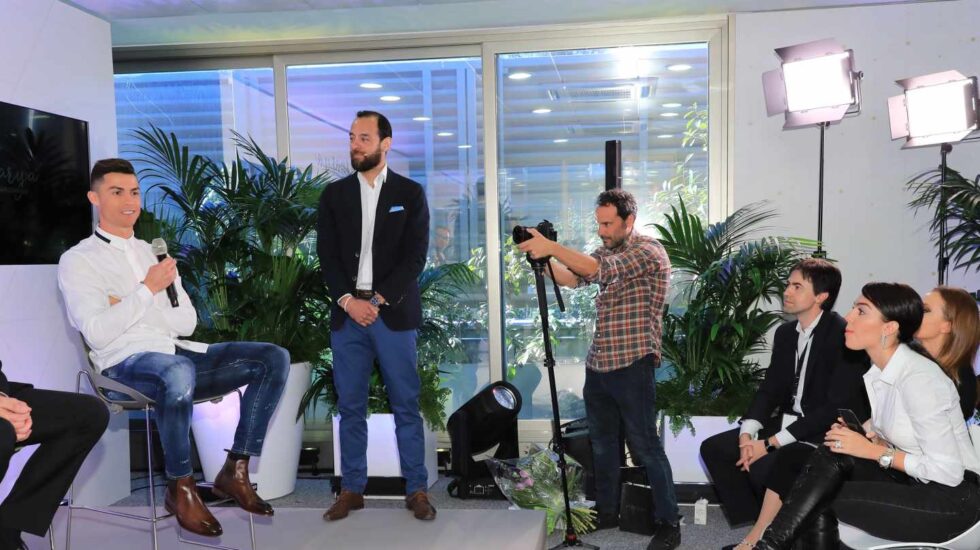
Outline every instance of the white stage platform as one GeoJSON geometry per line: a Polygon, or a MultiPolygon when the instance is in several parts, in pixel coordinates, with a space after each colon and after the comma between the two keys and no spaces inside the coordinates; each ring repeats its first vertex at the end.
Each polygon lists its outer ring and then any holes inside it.
{"type": "MultiPolygon", "coordinates": [[[[274,518],[255,518],[256,548],[264,550],[322,550],[326,549],[397,550],[538,550],[546,548],[545,513],[537,511],[485,510],[439,510],[437,520],[430,522],[418,521],[405,509],[366,509],[352,512],[349,517],[337,522],[326,522],[322,519],[323,509],[297,508],[277,508],[274,518]]],[[[152,547],[147,524],[77,509],[73,514],[72,550],[135,550],[152,547]]],[[[211,509],[224,528],[224,535],[218,539],[207,539],[191,535],[186,538],[203,542],[220,540],[221,544],[249,550],[247,515],[238,509],[222,507],[211,509]]],[[[171,518],[162,523],[158,530],[161,550],[196,548],[178,543],[175,520],[171,518]]],[[[66,511],[62,507],[55,518],[56,540],[59,550],[65,548],[65,527],[66,511]]],[[[45,550],[49,548],[47,540],[27,535],[24,539],[32,550],[45,550]]],[[[117,510],[144,513],[147,509],[112,507],[117,510]]]]}

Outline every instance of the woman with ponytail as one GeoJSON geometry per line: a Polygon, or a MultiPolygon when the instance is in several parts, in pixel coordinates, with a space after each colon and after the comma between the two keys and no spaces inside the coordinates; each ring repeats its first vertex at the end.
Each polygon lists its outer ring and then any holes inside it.
{"type": "MultiPolygon", "coordinates": [[[[952,381],[913,338],[923,321],[923,302],[916,292],[906,285],[894,283],[870,283],[864,286],[850,313],[846,317],[845,344],[849,349],[866,351],[874,364],[863,377],[872,409],[871,419],[864,424],[865,435],[848,428],[841,419],[826,435],[824,445],[812,454],[756,549],[787,549],[815,523],[836,523],[836,518],[883,539],[941,542],[952,538],[972,527],[980,518],[980,486],[976,472],[980,471],[980,460],[975,454],[959,404],[960,398],[952,381]]],[[[814,550],[838,548],[839,537],[821,537],[822,544],[814,550]]]]}
{"type": "Polygon", "coordinates": [[[973,366],[980,337],[980,317],[975,299],[965,290],[952,287],[938,286],[924,296],[924,312],[922,324],[916,334],[916,338],[955,384],[960,396],[960,404],[965,420],[973,417],[976,409],[977,399],[977,382],[974,372],[973,366]]]}

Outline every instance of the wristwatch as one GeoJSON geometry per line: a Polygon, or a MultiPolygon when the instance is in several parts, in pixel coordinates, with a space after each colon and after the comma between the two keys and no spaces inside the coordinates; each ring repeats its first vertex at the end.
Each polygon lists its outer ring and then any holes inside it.
{"type": "Polygon", "coordinates": [[[376,292],[370,299],[369,302],[372,306],[376,307],[380,307],[383,305],[379,296],[376,292]]]}
{"type": "Polygon", "coordinates": [[[776,451],[777,450],[777,446],[775,444],[771,443],[769,439],[767,437],[765,440],[764,446],[767,453],[771,453],[776,451]]]}
{"type": "Polygon", "coordinates": [[[893,462],[895,451],[893,448],[888,448],[878,459],[879,466],[883,469],[889,469],[893,462]]]}

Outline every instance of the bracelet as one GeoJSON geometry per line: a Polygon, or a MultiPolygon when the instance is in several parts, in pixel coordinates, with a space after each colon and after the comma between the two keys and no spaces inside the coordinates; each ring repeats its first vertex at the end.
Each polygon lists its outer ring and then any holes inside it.
{"type": "Polygon", "coordinates": [[[341,301],[340,305],[345,313],[347,313],[347,305],[352,298],[352,296],[344,296],[348,299],[345,301],[341,301]]]}

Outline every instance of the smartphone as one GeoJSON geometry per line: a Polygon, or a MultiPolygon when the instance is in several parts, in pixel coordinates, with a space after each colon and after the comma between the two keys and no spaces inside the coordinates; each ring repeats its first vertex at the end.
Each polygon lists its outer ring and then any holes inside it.
{"type": "Polygon", "coordinates": [[[862,435],[867,435],[861,423],[854,412],[850,409],[842,409],[838,409],[838,415],[850,429],[862,435]]]}

